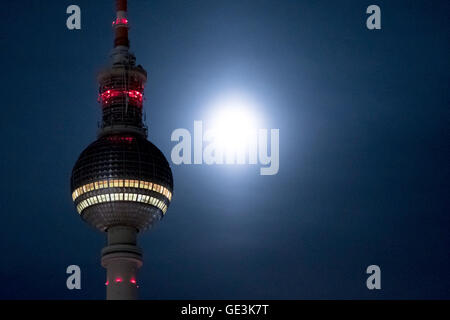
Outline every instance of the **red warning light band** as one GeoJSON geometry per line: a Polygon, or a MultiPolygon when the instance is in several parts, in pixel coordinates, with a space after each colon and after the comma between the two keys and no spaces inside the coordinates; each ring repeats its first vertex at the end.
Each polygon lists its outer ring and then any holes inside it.
{"type": "Polygon", "coordinates": [[[114,25],[128,25],[128,20],[125,18],[118,18],[112,23],[114,27],[114,25]]]}
{"type": "Polygon", "coordinates": [[[115,98],[128,96],[128,98],[132,101],[130,102],[134,102],[140,106],[142,106],[143,98],[143,94],[140,92],[136,90],[108,90],[102,93],[101,93],[99,98],[101,103],[105,104],[106,105],[110,104],[113,100],[115,98]]]}

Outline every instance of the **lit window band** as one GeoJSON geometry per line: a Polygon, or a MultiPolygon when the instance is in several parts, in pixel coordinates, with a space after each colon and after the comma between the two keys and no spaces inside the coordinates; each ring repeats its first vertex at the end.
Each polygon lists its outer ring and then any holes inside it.
{"type": "Polygon", "coordinates": [[[99,190],[107,188],[113,188],[124,187],[135,188],[154,191],[163,195],[170,201],[172,197],[172,193],[166,188],[158,184],[145,181],[138,180],[120,179],[115,179],[113,180],[106,180],[98,181],[84,185],[78,188],[72,193],[72,197],[73,201],[83,194],[95,190],[99,190]]]}
{"type": "Polygon", "coordinates": [[[142,194],[130,193],[115,193],[111,194],[104,194],[90,197],[80,202],[77,206],[77,210],[79,214],[85,209],[93,205],[101,203],[120,201],[131,201],[145,203],[152,205],[160,209],[165,214],[168,208],[166,204],[162,201],[154,197],[142,194]]]}

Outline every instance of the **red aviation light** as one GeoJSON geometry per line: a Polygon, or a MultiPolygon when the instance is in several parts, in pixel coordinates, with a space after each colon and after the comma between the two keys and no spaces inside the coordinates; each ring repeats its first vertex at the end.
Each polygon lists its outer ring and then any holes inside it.
{"type": "Polygon", "coordinates": [[[136,284],[136,280],[135,279],[131,279],[130,282],[134,284],[136,284]]]}
{"type": "Polygon", "coordinates": [[[136,90],[108,90],[101,93],[99,98],[101,102],[107,105],[112,102],[110,100],[117,97],[121,97],[128,96],[129,99],[138,103],[138,104],[142,104],[143,100],[143,95],[140,91],[136,90]]]}
{"type": "Polygon", "coordinates": [[[131,137],[115,136],[111,136],[107,138],[109,141],[116,142],[126,142],[131,143],[135,140],[133,139],[135,138],[131,137]]]}
{"type": "Polygon", "coordinates": [[[136,90],[130,90],[127,92],[129,97],[132,98],[137,99],[141,102],[142,102],[143,94],[140,92],[136,90]]]}
{"type": "Polygon", "coordinates": [[[123,281],[123,279],[119,277],[114,280],[116,281],[114,282],[119,283],[123,281]]]}
{"type": "Polygon", "coordinates": [[[103,92],[100,97],[102,101],[105,101],[111,98],[120,96],[122,95],[122,91],[114,90],[108,90],[104,92],[103,92]]]}
{"type": "Polygon", "coordinates": [[[114,27],[114,25],[126,25],[128,24],[128,20],[125,18],[118,18],[112,23],[114,27]]]}

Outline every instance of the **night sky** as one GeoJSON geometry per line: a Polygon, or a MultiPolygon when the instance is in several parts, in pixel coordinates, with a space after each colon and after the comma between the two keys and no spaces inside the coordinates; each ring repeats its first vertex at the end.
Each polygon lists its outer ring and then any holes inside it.
{"type": "MultiPolygon", "coordinates": [[[[193,121],[205,119],[214,98],[236,90],[255,99],[266,128],[280,128],[280,170],[276,176],[260,176],[259,166],[173,165],[174,197],[165,219],[152,230],[140,236],[139,243],[144,250],[144,265],[139,274],[142,299],[367,299],[450,298],[449,104],[450,1],[303,1],[227,0],[157,1],[129,0],[131,49],[149,74],[145,106],[150,141],[157,145],[170,161],[172,131],[178,128],[193,130],[193,121]],[[366,28],[366,8],[373,3],[382,7],[382,30],[371,31],[366,28]],[[365,269],[372,264],[380,265],[382,290],[367,290],[365,269]]],[[[112,44],[113,0],[77,1],[10,1],[3,3],[1,32],[2,106],[1,126],[2,142],[1,170],[0,299],[104,299],[105,270],[100,266],[100,252],[106,237],[83,222],[73,206],[69,184],[72,167],[82,150],[96,139],[100,111],[96,73],[107,64],[112,44]],[[82,7],[82,30],[69,31],[66,27],[66,8],[73,3],[82,7]],[[66,289],[67,265],[80,265],[82,272],[82,291],[66,289]]]]}

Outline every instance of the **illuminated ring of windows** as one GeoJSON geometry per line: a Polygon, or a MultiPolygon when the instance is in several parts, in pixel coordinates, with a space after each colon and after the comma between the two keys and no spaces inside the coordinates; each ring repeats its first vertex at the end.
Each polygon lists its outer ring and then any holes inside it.
{"type": "Polygon", "coordinates": [[[171,202],[172,194],[166,187],[155,183],[140,180],[120,179],[112,179],[110,180],[104,180],[91,183],[82,186],[78,188],[72,193],[72,198],[74,202],[77,198],[85,193],[95,190],[99,190],[107,188],[112,188],[125,187],[143,189],[147,190],[154,191],[163,195],[171,202]]]}
{"type": "Polygon", "coordinates": [[[97,204],[110,202],[121,201],[128,201],[144,203],[149,204],[158,208],[165,214],[168,208],[166,204],[162,201],[154,197],[147,195],[143,194],[129,193],[114,193],[110,194],[104,194],[90,197],[80,202],[77,206],[77,210],[80,215],[83,210],[89,207],[97,204]]]}

